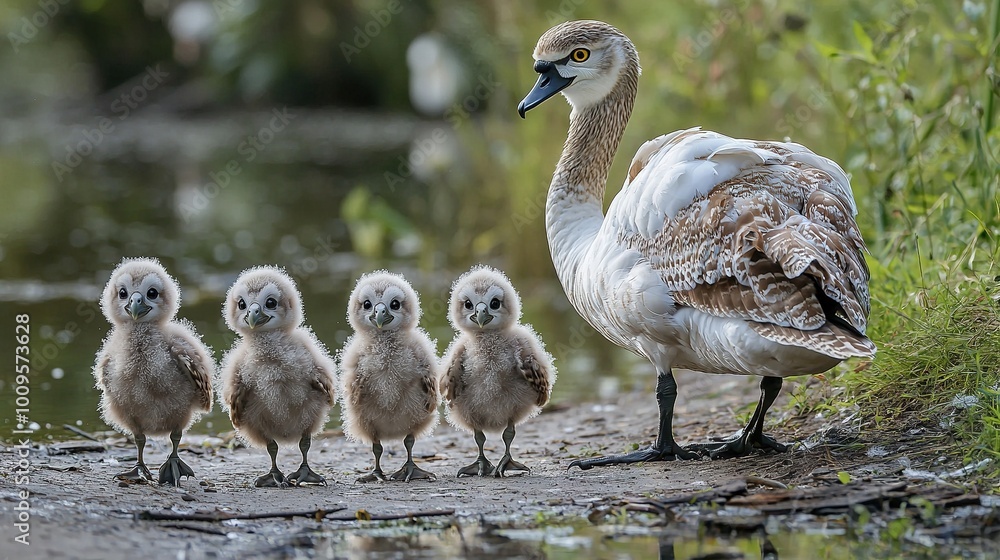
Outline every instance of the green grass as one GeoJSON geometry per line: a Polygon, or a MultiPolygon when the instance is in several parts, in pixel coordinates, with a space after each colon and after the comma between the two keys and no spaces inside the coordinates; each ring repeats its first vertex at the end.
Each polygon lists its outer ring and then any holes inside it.
{"type": "Polygon", "coordinates": [[[915,422],[949,431],[954,439],[953,450],[963,451],[969,460],[987,455],[1000,459],[1000,316],[997,264],[1000,232],[1000,135],[997,130],[996,99],[1000,92],[996,75],[1000,37],[1000,0],[955,15],[955,2],[902,3],[892,19],[855,26],[856,46],[843,50],[816,44],[827,64],[815,63],[844,125],[841,132],[852,146],[845,163],[852,174],[862,213],[859,218],[871,249],[873,307],[869,333],[880,348],[869,368],[843,369],[830,401],[856,403],[876,430],[915,422]],[[964,399],[970,406],[956,407],[964,399]]]}

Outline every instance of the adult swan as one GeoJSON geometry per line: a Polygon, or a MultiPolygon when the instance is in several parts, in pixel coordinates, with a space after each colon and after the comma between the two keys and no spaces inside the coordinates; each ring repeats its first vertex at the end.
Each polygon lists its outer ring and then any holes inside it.
{"type": "Polygon", "coordinates": [[[633,107],[641,67],[634,44],[615,27],[598,21],[572,21],[555,26],[540,37],[533,54],[538,81],[517,108],[521,116],[560,91],[572,106],[568,136],[549,188],[546,207],[546,231],[553,263],[570,303],[595,329],[612,342],[649,359],[658,371],[656,394],[659,410],[659,434],[653,446],[630,453],[575,461],[570,465],[588,469],[594,466],[696,457],[695,451],[717,458],[746,455],[756,447],[784,451],[786,447],[763,433],[764,416],[780,390],[783,377],[821,373],[850,357],[872,357],[877,349],[865,333],[870,306],[864,242],[854,219],[857,210],[848,179],[840,166],[798,144],[737,139],[697,128],[673,132],[644,143],[635,154],[623,187],[604,216],[602,207],[607,175],[633,107]],[[677,390],[671,367],[703,372],[762,376],[760,400],[747,426],[728,439],[682,448],[673,440],[672,419],[677,390]]]}

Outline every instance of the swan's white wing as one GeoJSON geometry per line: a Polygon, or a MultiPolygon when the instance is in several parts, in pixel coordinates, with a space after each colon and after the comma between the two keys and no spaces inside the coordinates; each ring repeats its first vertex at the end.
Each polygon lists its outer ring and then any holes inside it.
{"type": "Polygon", "coordinates": [[[870,354],[875,348],[864,336],[869,309],[868,270],[863,257],[865,246],[853,217],[857,211],[847,176],[837,164],[797,144],[733,139],[713,132],[690,129],[665,135],[643,144],[633,160],[625,186],[611,205],[600,236],[623,250],[637,250],[659,276],[677,305],[689,306],[712,315],[745,319],[765,338],[798,346],[814,345],[824,351],[854,355],[870,354]]]}

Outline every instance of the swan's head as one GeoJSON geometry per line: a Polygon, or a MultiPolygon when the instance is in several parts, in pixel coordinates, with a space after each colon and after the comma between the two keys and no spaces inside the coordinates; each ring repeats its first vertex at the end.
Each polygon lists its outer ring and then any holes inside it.
{"type": "Polygon", "coordinates": [[[632,62],[638,71],[638,58],[633,44],[622,32],[610,25],[599,21],[582,20],[562,23],[548,30],[539,38],[533,54],[535,61],[534,68],[540,75],[534,87],[517,107],[522,119],[527,112],[561,91],[576,112],[599,102],[609,95],[618,83],[628,62],[632,62]]]}
{"type": "Polygon", "coordinates": [[[224,316],[229,327],[234,331],[244,335],[254,332],[264,332],[278,330],[289,332],[303,323],[301,298],[292,278],[279,268],[271,266],[258,266],[244,271],[229,290],[224,307],[224,316]]]}
{"type": "Polygon", "coordinates": [[[124,325],[128,323],[164,323],[176,316],[180,303],[180,291],[177,283],[157,260],[145,258],[125,258],[112,273],[102,295],[101,305],[104,314],[114,325],[124,325]]]}
{"type": "Polygon", "coordinates": [[[421,308],[418,295],[406,279],[401,275],[381,270],[363,275],[358,281],[350,297],[348,307],[348,321],[356,331],[381,331],[392,332],[398,330],[407,330],[415,328],[419,322],[421,314],[421,308]]]}
{"type": "Polygon", "coordinates": [[[456,329],[465,332],[489,331],[506,329],[517,323],[520,317],[520,301],[518,295],[506,275],[500,271],[487,266],[476,266],[456,280],[452,288],[450,320],[456,329]]]}

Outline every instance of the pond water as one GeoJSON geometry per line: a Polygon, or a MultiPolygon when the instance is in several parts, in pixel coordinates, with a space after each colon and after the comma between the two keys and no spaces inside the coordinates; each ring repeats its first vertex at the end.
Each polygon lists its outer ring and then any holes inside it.
{"type": "MultiPolygon", "coordinates": [[[[358,275],[381,267],[404,273],[421,295],[426,327],[442,353],[453,335],[445,316],[451,281],[478,260],[476,244],[484,242],[476,220],[466,224],[458,216],[483,215],[483,230],[516,250],[507,258],[488,261],[507,270],[524,300],[524,320],[534,325],[555,357],[559,373],[553,402],[594,398],[653,380],[651,367],[600,339],[570,308],[548,261],[547,245],[537,223],[529,238],[500,214],[496,195],[479,197],[419,166],[397,182],[385,173],[422,161],[421,144],[447,130],[409,118],[294,110],[295,119],[252,157],[240,150],[248,136],[260,136],[273,120],[273,111],[180,120],[154,115],[126,120],[68,172],[52,165],[67,140],[82,138],[80,130],[35,119],[14,123],[24,140],[16,153],[0,156],[5,173],[0,228],[0,303],[10,336],[0,337],[0,356],[13,356],[15,314],[30,316],[32,370],[30,420],[37,424],[40,437],[59,438],[72,435],[61,426],[68,423],[87,431],[106,429],[96,411],[98,396],[91,371],[95,354],[110,327],[96,303],[111,270],[125,256],[157,256],[181,284],[183,301],[179,316],[192,320],[219,360],[235,339],[221,317],[222,298],[231,283],[243,268],[266,263],[284,266],[296,280],[303,295],[307,322],[332,352],[337,352],[351,332],[346,320],[346,300],[358,275]],[[341,150],[347,143],[359,143],[364,149],[341,150]]],[[[218,407],[192,429],[213,434],[233,429],[218,407]]],[[[2,375],[0,385],[7,410],[14,410],[13,376],[2,375]]],[[[0,437],[9,438],[16,424],[13,415],[0,415],[0,437]]],[[[537,188],[544,193],[544,173],[537,188]]]]}
{"type": "Polygon", "coordinates": [[[379,527],[353,528],[349,531],[308,531],[269,539],[273,545],[269,550],[253,549],[266,557],[299,558],[361,558],[379,560],[418,558],[574,559],[582,557],[603,560],[658,558],[662,560],[686,559],[717,560],[755,559],[770,560],[837,560],[901,558],[924,559],[987,557],[996,552],[995,544],[975,542],[953,543],[922,543],[910,538],[891,537],[886,533],[862,537],[850,533],[840,521],[799,527],[795,532],[776,523],[773,529],[751,533],[709,534],[690,527],[651,528],[632,524],[598,525],[578,524],[547,526],[540,528],[498,528],[487,523],[483,526],[385,524],[379,527]]]}

